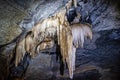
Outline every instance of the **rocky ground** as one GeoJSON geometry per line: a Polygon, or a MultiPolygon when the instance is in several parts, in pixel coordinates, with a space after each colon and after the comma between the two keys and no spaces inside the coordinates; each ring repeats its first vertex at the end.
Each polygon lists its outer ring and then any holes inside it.
{"type": "MultiPolygon", "coordinates": [[[[86,20],[89,15],[91,22],[93,26],[92,28],[93,32],[93,38],[94,39],[85,41],[84,47],[82,50],[81,48],[77,49],[76,58],[76,69],[74,73],[74,80],[120,80],[119,73],[120,75],[120,37],[119,39],[120,33],[120,16],[119,9],[118,0],[115,2],[110,2],[110,0],[106,1],[107,0],[78,0],[78,4],[79,4],[78,10],[83,16],[84,21],[88,21],[90,20],[86,20]],[[89,14],[86,13],[88,12],[89,14]]],[[[11,41],[19,35],[23,31],[31,29],[33,25],[39,21],[40,20],[47,17],[52,14],[56,11],[61,8],[67,0],[63,0],[63,3],[59,0],[45,0],[39,0],[41,1],[35,0],[28,0],[28,2],[23,0],[19,1],[19,0],[4,0],[0,2],[0,53],[0,77],[6,75],[7,71],[7,67],[6,64],[9,64],[9,58],[13,56],[10,55],[13,53],[12,50],[15,46],[15,42],[13,42],[6,46],[2,45],[5,44],[11,41]],[[24,3],[28,5],[26,5],[22,4],[24,3]]],[[[49,54],[48,52],[41,53],[31,60],[25,75],[25,80],[55,80],[69,80],[68,73],[67,69],[65,69],[65,73],[62,77],[59,73],[59,62],[56,61],[56,56],[54,50],[55,49],[51,49],[52,53],[49,54]]],[[[18,70],[18,76],[25,71],[25,69],[21,69],[21,67],[20,67],[15,70],[18,70]]]]}

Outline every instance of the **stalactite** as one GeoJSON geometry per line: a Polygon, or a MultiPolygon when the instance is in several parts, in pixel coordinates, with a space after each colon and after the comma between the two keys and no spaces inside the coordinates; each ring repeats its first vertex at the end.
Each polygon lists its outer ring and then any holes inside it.
{"type": "MultiPolygon", "coordinates": [[[[75,23],[71,25],[69,23],[66,18],[66,10],[65,8],[54,14],[54,16],[48,18],[41,21],[34,26],[32,30],[28,32],[25,38],[17,43],[16,52],[16,62],[15,64],[17,65],[23,57],[27,51],[32,57],[33,55],[34,57],[35,53],[40,53],[38,52],[42,49],[46,49],[46,46],[52,47],[55,41],[56,40],[57,40],[56,42],[57,46],[58,52],[57,51],[59,57],[61,66],[61,67],[59,68],[64,70],[64,64],[68,63],[67,64],[69,72],[69,76],[72,80],[73,76],[73,72],[75,69],[75,58],[76,48],[81,47],[83,47],[84,39],[87,37],[89,37],[91,40],[92,36],[91,25],[90,25],[86,23],[82,24],[83,23],[75,23]],[[50,42],[53,41],[54,41],[54,42],[50,42]]],[[[71,7],[73,3],[75,7],[76,5],[77,7],[77,1],[75,0],[70,0],[66,6],[67,6],[69,10],[69,7],[71,7]]],[[[81,16],[79,15],[78,15],[79,17],[81,16]]],[[[63,73],[62,71],[61,75],[63,73]]]]}
{"type": "Polygon", "coordinates": [[[92,39],[92,36],[91,25],[90,25],[86,23],[82,24],[84,23],[79,23],[71,25],[73,38],[73,43],[76,48],[79,47],[77,46],[83,47],[84,39],[84,38],[88,37],[88,38],[92,39]]]}
{"type": "MultiPolygon", "coordinates": [[[[66,58],[67,63],[69,71],[69,76],[72,80],[73,76],[73,63],[72,65],[73,55],[75,53],[72,53],[73,39],[71,31],[67,31],[68,36],[67,34],[67,40],[68,52],[68,56],[66,58]]],[[[69,28],[68,27],[68,29],[69,29],[69,28]]]]}
{"type": "Polygon", "coordinates": [[[77,5],[77,0],[69,0],[65,7],[67,8],[67,10],[74,6],[76,9],[77,5]]]}
{"type": "Polygon", "coordinates": [[[34,36],[32,32],[30,31],[25,38],[25,48],[26,52],[30,54],[30,56],[34,57],[35,49],[35,43],[33,39],[34,36]]]}
{"type": "Polygon", "coordinates": [[[16,46],[15,55],[16,56],[15,59],[15,65],[16,67],[22,58],[23,60],[23,56],[24,56],[26,52],[25,47],[25,39],[24,39],[20,41],[19,41],[16,46]]]}
{"type": "Polygon", "coordinates": [[[45,41],[38,45],[36,50],[38,51],[35,53],[40,53],[40,51],[47,49],[49,49],[53,47],[55,43],[54,42],[53,40],[45,40],[45,41]]]}

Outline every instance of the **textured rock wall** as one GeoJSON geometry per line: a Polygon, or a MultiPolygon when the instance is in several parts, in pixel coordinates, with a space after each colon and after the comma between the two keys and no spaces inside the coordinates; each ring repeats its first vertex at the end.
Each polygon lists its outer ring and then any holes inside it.
{"type": "Polygon", "coordinates": [[[59,0],[55,1],[54,0],[50,1],[51,0],[46,1],[42,0],[38,1],[39,0],[26,0],[28,1],[23,0],[19,1],[21,0],[5,0],[7,1],[1,0],[0,3],[1,7],[0,5],[0,24],[1,28],[0,30],[0,34],[3,34],[1,35],[0,36],[0,45],[6,44],[7,43],[11,41],[15,38],[22,33],[22,30],[27,30],[31,29],[34,25],[36,23],[41,20],[41,19],[46,18],[50,15],[51,15],[55,12],[61,7],[64,5],[64,2],[59,0]]]}
{"type": "MultiPolygon", "coordinates": [[[[103,80],[107,80],[105,79],[111,77],[109,78],[116,80],[118,80],[114,78],[118,76],[116,74],[120,73],[116,71],[119,69],[115,67],[119,67],[117,63],[118,63],[119,51],[119,45],[117,45],[116,41],[109,41],[109,35],[113,30],[110,29],[119,29],[120,27],[120,21],[119,4],[118,6],[119,0],[115,1],[97,0],[78,0],[78,6],[77,10],[82,14],[82,18],[81,22],[92,22],[93,28],[92,26],[93,32],[93,40],[86,43],[84,49],[77,49],[77,53],[76,66],[77,70],[75,72],[75,79],[80,78],[78,79],[84,78],[81,80],[86,80],[86,76],[91,75],[91,72],[85,72],[88,71],[93,70],[93,75],[99,75],[99,72],[106,76],[102,76],[103,80]],[[114,61],[110,58],[114,56],[114,61]],[[108,53],[109,49],[111,51],[108,53]],[[110,30],[111,31],[106,31],[106,30],[110,30]],[[98,71],[94,71],[94,70],[94,69],[98,71]],[[86,75],[84,76],[81,75],[86,75]]],[[[47,17],[60,9],[67,1],[68,0],[5,0],[7,1],[1,0],[0,3],[0,45],[5,44],[12,41],[13,39],[13,42],[5,46],[0,46],[0,59],[6,62],[0,62],[0,75],[5,75],[3,74],[8,73],[7,70],[8,67],[3,67],[3,64],[8,65],[13,56],[13,50],[16,44],[15,41],[18,39],[15,37],[20,37],[19,33],[20,34],[32,28],[34,24],[38,22],[40,20],[47,17]]],[[[28,80],[32,79],[30,80],[36,79],[34,80],[47,79],[59,79],[63,78],[68,79],[67,71],[65,72],[65,76],[61,77],[59,74],[59,62],[56,63],[55,59],[55,55],[41,54],[40,53],[37,57],[32,60],[26,74],[26,79],[28,80]],[[33,77],[33,73],[34,71],[34,75],[33,77]]],[[[98,80],[99,76],[93,78],[98,78],[95,80],[98,80]]],[[[51,51],[54,53],[54,50],[51,51]]],[[[3,80],[1,77],[0,79],[3,80]]]]}
{"type": "Polygon", "coordinates": [[[5,44],[9,42],[19,35],[22,31],[21,30],[18,24],[17,23],[21,21],[25,15],[25,14],[18,10],[14,8],[10,5],[8,5],[8,3],[2,0],[0,2],[1,7],[0,5],[0,35],[1,33],[0,38],[0,45],[5,44]]]}
{"type": "MultiPolygon", "coordinates": [[[[103,0],[78,0],[78,3],[79,5],[77,9],[82,15],[82,19],[81,22],[91,22],[93,26],[92,25],[93,33],[93,37],[92,41],[87,41],[85,44],[83,49],[77,49],[76,57],[77,55],[76,62],[76,69],[74,73],[74,79],[87,80],[87,79],[91,80],[95,79],[93,80],[118,80],[118,77],[119,71],[117,71],[119,66],[118,61],[119,63],[119,50],[120,52],[119,46],[120,48],[119,43],[117,46],[117,42],[109,38],[109,35],[113,33],[110,32],[115,31],[117,31],[112,29],[118,29],[119,31],[120,25],[120,21],[119,19],[120,15],[118,6],[118,2],[114,2],[103,0]],[[114,56],[114,60],[112,59],[114,56]],[[82,10],[81,8],[82,6],[82,10]],[[112,66],[114,67],[111,67],[112,66]]],[[[59,62],[56,63],[55,59],[55,55],[54,54],[49,56],[53,57],[52,58],[52,60],[48,61],[46,62],[50,63],[52,61],[51,66],[50,65],[46,65],[39,68],[40,67],[35,66],[33,62],[36,62],[36,64],[44,64],[44,61],[38,61],[39,58],[38,57],[34,59],[33,60],[28,68],[26,75],[26,80],[29,79],[29,80],[36,79],[34,80],[41,79],[46,79],[45,75],[47,77],[49,72],[49,78],[47,78],[48,80],[51,79],[55,80],[68,79],[68,73],[66,70],[64,76],[60,76],[59,67],[59,62]],[[46,74],[40,76],[38,75],[42,72],[46,74]],[[36,72],[35,73],[34,76],[32,76],[32,71],[36,72]],[[31,70],[34,69],[36,70],[31,70]],[[38,72],[36,71],[39,70],[38,72]]],[[[47,54],[42,54],[41,57],[46,55],[47,54]]]]}
{"type": "MultiPolygon", "coordinates": [[[[26,32],[33,27],[33,25],[39,21],[40,20],[44,18],[46,18],[50,15],[51,15],[62,7],[64,2],[59,0],[34,0],[36,1],[32,0],[1,0],[0,3],[0,35],[0,67],[0,80],[5,80],[3,79],[8,77],[7,72],[9,75],[9,68],[8,64],[9,65],[14,55],[13,56],[15,45],[16,45],[16,41],[24,35],[25,33],[26,32]],[[7,67],[2,67],[5,65],[7,67]],[[4,61],[4,62],[2,61],[3,59],[4,61]]],[[[19,75],[20,74],[15,71],[13,71],[17,74],[15,75],[19,75]]],[[[17,72],[19,72],[19,67],[17,68],[17,72]]],[[[20,73],[22,73],[21,71],[20,73]]]]}

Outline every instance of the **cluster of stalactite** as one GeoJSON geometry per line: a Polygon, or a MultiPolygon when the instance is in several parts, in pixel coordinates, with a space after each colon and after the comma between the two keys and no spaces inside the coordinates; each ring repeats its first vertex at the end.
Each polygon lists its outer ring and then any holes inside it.
{"type": "MultiPolygon", "coordinates": [[[[28,31],[24,38],[20,39],[17,43],[15,50],[15,65],[17,66],[20,61],[22,60],[26,53],[33,57],[35,56],[35,54],[40,52],[40,50],[53,47],[55,43],[57,45],[57,47],[56,45],[58,51],[55,51],[61,56],[58,56],[60,60],[63,64],[65,64],[67,63],[70,78],[73,78],[73,72],[75,69],[75,56],[76,48],[81,47],[83,47],[84,39],[88,37],[91,39],[92,39],[92,36],[91,25],[87,23],[78,23],[73,22],[72,24],[69,23],[66,17],[67,10],[74,4],[75,8],[76,7],[77,1],[75,0],[71,0],[66,4],[66,8],[64,8],[57,12],[52,16],[48,17],[48,18],[41,21],[36,24],[32,29],[33,30],[28,31]]],[[[78,16],[80,16],[79,14],[78,16]]],[[[77,16],[76,18],[78,18],[77,16]]]]}

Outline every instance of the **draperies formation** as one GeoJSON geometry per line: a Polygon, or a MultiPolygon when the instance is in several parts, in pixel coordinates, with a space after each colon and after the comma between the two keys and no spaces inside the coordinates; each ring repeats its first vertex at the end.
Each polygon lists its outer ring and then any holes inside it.
{"type": "MultiPolygon", "coordinates": [[[[15,65],[17,66],[18,64],[23,58],[26,53],[32,56],[33,58],[36,53],[39,53],[39,50],[42,49],[46,48],[46,46],[48,47],[52,47],[53,45],[53,44],[57,44],[59,46],[61,57],[62,55],[62,59],[61,59],[64,64],[67,63],[70,78],[73,78],[73,72],[75,69],[75,56],[76,48],[78,48],[78,46],[83,47],[83,45],[85,37],[90,37],[88,38],[92,39],[92,36],[91,25],[87,24],[88,23],[80,24],[82,23],[77,23],[70,25],[67,20],[66,17],[66,9],[64,8],[52,16],[38,23],[33,27],[31,31],[29,31],[23,39],[18,41],[15,50],[15,65]],[[41,46],[41,45],[46,45],[42,47],[41,46]],[[57,43],[53,43],[56,41],[57,41],[57,43]],[[50,42],[51,44],[49,44],[50,42]]],[[[70,0],[67,5],[71,5],[73,4],[71,4],[73,0],[70,0]]],[[[75,3],[76,0],[74,0],[75,3]]],[[[66,6],[68,7],[70,6],[66,6]]]]}

